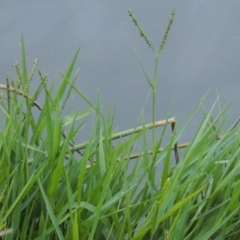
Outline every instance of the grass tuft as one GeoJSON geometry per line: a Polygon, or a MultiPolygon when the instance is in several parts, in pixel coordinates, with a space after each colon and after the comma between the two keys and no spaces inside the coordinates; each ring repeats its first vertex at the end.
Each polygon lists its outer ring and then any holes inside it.
{"type": "Polygon", "coordinates": [[[0,84],[1,93],[0,100],[1,127],[0,134],[0,239],[106,239],[110,240],[121,239],[203,239],[239,239],[240,235],[239,207],[240,169],[239,154],[240,138],[239,118],[232,126],[228,127],[230,114],[228,110],[229,103],[221,109],[218,97],[210,110],[206,110],[203,106],[204,96],[192,112],[183,126],[179,127],[177,119],[169,117],[164,120],[155,120],[158,60],[161,50],[166,42],[175,12],[171,16],[164,36],[157,53],[130,9],[129,14],[150,48],[154,51],[155,57],[154,79],[150,78],[140,60],[140,64],[152,91],[152,122],[147,124],[142,119],[142,124],[121,132],[114,132],[114,112],[109,108],[106,117],[102,112],[101,102],[93,103],[74,85],[79,69],[74,76],[73,71],[80,49],[76,53],[65,74],[59,73],[62,80],[56,91],[53,83],[49,85],[48,76],[43,74],[35,60],[32,69],[28,71],[23,36],[21,37],[22,55],[22,64],[15,63],[16,79],[6,79],[6,84],[0,84]],[[202,118],[194,136],[188,143],[180,143],[181,137],[187,126],[198,111],[202,111],[202,118]],[[68,106],[67,102],[71,93],[77,94],[79,101],[84,101],[90,107],[63,115],[63,109],[68,106]],[[80,133],[90,115],[94,119],[88,141],[83,143],[74,143],[75,136],[80,133]],[[34,77],[39,77],[41,81],[32,95],[29,87],[34,77]],[[150,146],[148,136],[150,130],[152,134],[152,145],[150,146]],[[163,147],[165,137],[169,137],[169,142],[163,147]],[[40,105],[38,101],[40,95],[44,97],[40,105]],[[156,128],[161,129],[161,134],[156,135],[156,128]],[[216,108],[220,111],[216,115],[216,108]]]}

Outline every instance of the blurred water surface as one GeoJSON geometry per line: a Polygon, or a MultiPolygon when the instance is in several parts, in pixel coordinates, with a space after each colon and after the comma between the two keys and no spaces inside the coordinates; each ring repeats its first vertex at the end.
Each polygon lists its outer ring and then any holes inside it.
{"type": "MultiPolygon", "coordinates": [[[[0,73],[1,83],[4,84],[6,76],[15,77],[15,72],[12,66],[15,60],[21,62],[20,47],[20,35],[24,34],[29,71],[36,57],[39,61],[39,67],[48,73],[50,81],[54,79],[56,83],[61,80],[58,70],[64,72],[77,49],[81,45],[81,51],[76,65],[81,69],[76,85],[89,99],[96,103],[98,90],[100,93],[102,102],[105,108],[109,105],[116,108],[115,124],[118,130],[132,128],[136,123],[149,92],[149,87],[137,59],[135,49],[143,62],[149,74],[153,77],[154,61],[154,55],[140,36],[136,28],[126,12],[130,7],[156,49],[159,46],[173,8],[176,8],[176,16],[159,62],[159,73],[157,107],[157,119],[164,119],[174,98],[174,102],[171,116],[177,116],[182,124],[203,95],[210,88],[211,90],[205,102],[206,107],[210,106],[216,98],[217,89],[224,104],[233,98],[232,107],[232,123],[239,115],[238,104],[240,100],[239,88],[240,74],[240,30],[239,26],[240,18],[240,1],[209,0],[155,1],[129,1],[125,0],[117,1],[96,0],[90,1],[45,1],[2,1],[0,9],[0,73]]],[[[70,100],[73,109],[82,109],[86,108],[74,94],[70,100]]],[[[182,137],[186,141],[197,126],[199,114],[189,127],[189,131],[182,137]]],[[[146,122],[151,122],[151,103],[150,98],[145,107],[145,114],[146,122]]],[[[32,90],[39,80],[36,76],[32,85],[32,90]]],[[[87,139],[86,135],[78,138],[87,139]]]]}

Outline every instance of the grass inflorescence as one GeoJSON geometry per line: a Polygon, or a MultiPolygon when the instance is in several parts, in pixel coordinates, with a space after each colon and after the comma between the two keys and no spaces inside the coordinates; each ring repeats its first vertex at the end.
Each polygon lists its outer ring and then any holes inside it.
{"type": "MultiPolygon", "coordinates": [[[[160,121],[155,119],[158,59],[169,33],[175,12],[174,10],[166,31],[158,50],[155,54],[156,61],[153,80],[146,72],[143,64],[139,61],[153,94],[152,103],[152,122],[148,124],[143,123],[123,132],[114,132],[114,114],[109,110],[106,117],[103,115],[100,100],[94,105],[75,85],[78,69],[74,76],[73,71],[80,49],[75,54],[66,73],[60,73],[62,80],[54,95],[54,84],[49,85],[48,76],[42,73],[36,60],[28,76],[23,37],[22,39],[22,64],[15,63],[16,79],[12,82],[8,77],[5,84],[0,84],[1,93],[0,98],[1,123],[0,140],[0,239],[107,239],[111,240],[122,239],[230,239],[239,239],[240,233],[239,211],[240,165],[239,157],[240,153],[239,120],[227,129],[229,118],[228,106],[219,109],[219,114],[213,118],[213,113],[219,102],[219,97],[208,112],[203,106],[204,97],[193,111],[183,126],[179,127],[175,118],[170,118],[160,121]],[[182,134],[197,111],[202,109],[203,115],[195,134],[189,143],[179,143],[182,134]],[[70,93],[74,93],[90,107],[63,115],[63,110],[67,105],[70,93]],[[94,119],[88,141],[83,143],[74,143],[75,136],[80,133],[89,117],[94,119]],[[32,95],[29,88],[33,77],[38,77],[40,82],[32,95]],[[169,132],[169,127],[171,134],[169,142],[163,147],[164,139],[169,132]],[[152,146],[148,140],[148,133],[151,128],[152,146]],[[139,153],[135,148],[139,141],[142,145],[139,153]],[[41,104],[37,101],[41,93],[44,98],[41,104]],[[156,136],[157,127],[162,129],[160,136],[156,136]],[[34,107],[38,109],[38,114],[34,114],[34,107]]],[[[155,50],[141,28],[131,10],[129,14],[150,47],[155,50]]]]}

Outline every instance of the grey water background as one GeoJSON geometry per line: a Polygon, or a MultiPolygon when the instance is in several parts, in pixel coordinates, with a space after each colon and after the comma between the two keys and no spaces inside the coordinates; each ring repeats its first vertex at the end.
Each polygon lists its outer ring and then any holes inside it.
{"type": "MultiPolygon", "coordinates": [[[[128,14],[126,9],[131,8],[148,37],[157,50],[165,31],[172,11],[176,7],[176,15],[166,44],[162,52],[159,63],[159,70],[157,108],[157,120],[165,119],[174,98],[173,106],[170,117],[174,116],[180,120],[180,125],[184,123],[191,112],[206,92],[211,89],[204,103],[208,109],[216,99],[216,90],[218,91],[222,105],[233,99],[231,106],[232,111],[230,124],[239,117],[239,108],[240,96],[239,92],[240,62],[239,58],[240,54],[240,1],[228,0],[199,0],[145,1],[141,0],[135,1],[124,0],[118,1],[102,0],[80,1],[28,1],[1,1],[0,6],[0,74],[1,84],[5,83],[6,76],[14,78],[16,74],[13,65],[15,60],[21,63],[20,44],[20,35],[24,34],[29,72],[35,58],[39,61],[39,67],[47,73],[50,80],[55,79],[56,86],[61,79],[58,70],[65,72],[76,50],[81,46],[81,51],[75,67],[80,67],[80,73],[76,85],[92,102],[96,104],[98,91],[105,109],[109,104],[112,108],[116,107],[115,122],[116,132],[135,127],[150,89],[139,64],[135,50],[137,52],[150,76],[153,76],[154,64],[154,55],[139,34],[128,14]]],[[[183,136],[181,141],[189,141],[202,115],[198,113],[183,136]]],[[[70,100],[72,110],[85,109],[85,106],[74,93],[70,100]]],[[[151,97],[145,107],[145,123],[151,122],[151,97]]],[[[87,130],[77,140],[87,140],[87,130]]],[[[36,77],[31,87],[34,93],[34,85],[38,85],[39,78],[36,77]]]]}

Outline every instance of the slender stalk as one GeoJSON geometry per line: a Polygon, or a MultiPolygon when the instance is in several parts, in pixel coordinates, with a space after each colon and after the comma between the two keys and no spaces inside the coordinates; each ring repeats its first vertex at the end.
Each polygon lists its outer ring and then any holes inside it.
{"type": "MultiPolygon", "coordinates": [[[[173,118],[169,118],[171,119],[159,121],[152,123],[148,124],[138,127],[130,129],[116,133],[111,136],[111,140],[113,140],[124,137],[134,134],[135,134],[142,131],[146,129],[146,130],[162,126],[166,124],[172,124],[170,123],[175,122],[175,119],[173,118]]],[[[72,151],[84,149],[90,142],[87,142],[77,145],[76,144],[72,150],[72,151]]]]}
{"type": "MultiPolygon", "coordinates": [[[[155,65],[154,76],[153,85],[154,87],[152,91],[152,121],[154,125],[156,117],[156,115],[155,117],[156,111],[156,102],[157,86],[157,82],[158,66],[159,54],[155,54],[155,65]]],[[[155,145],[156,144],[156,140],[155,133],[156,131],[154,126],[153,125],[152,132],[152,142],[153,150],[155,145]]]]}

